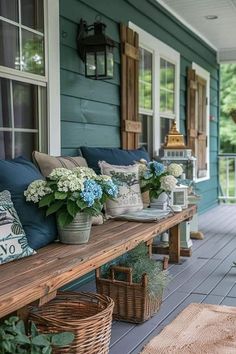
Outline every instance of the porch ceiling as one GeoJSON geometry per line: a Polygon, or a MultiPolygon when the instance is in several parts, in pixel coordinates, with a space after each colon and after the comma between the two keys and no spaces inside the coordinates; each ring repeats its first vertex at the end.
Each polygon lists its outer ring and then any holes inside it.
{"type": "Polygon", "coordinates": [[[215,49],[218,51],[219,59],[220,62],[229,61],[236,61],[236,0],[156,0],[161,4],[181,21],[211,45],[215,49]],[[207,19],[206,16],[210,16],[212,15],[218,17],[215,19],[207,19]]]}

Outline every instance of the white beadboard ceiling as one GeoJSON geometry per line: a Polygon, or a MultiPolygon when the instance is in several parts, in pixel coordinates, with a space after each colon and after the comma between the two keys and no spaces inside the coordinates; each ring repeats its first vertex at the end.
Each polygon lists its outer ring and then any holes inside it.
{"type": "Polygon", "coordinates": [[[209,44],[219,52],[219,61],[236,61],[236,0],[156,0],[185,24],[193,30],[205,40],[209,44]],[[214,20],[208,20],[204,17],[208,15],[215,15],[219,17],[214,20]]]}

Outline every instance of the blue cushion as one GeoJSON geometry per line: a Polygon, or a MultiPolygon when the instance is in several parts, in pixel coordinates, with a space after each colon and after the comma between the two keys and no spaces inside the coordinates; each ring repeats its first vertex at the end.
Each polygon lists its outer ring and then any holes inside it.
{"type": "Polygon", "coordinates": [[[132,150],[124,150],[117,148],[108,148],[86,147],[82,146],[80,149],[84,158],[86,159],[88,166],[92,168],[96,173],[100,173],[100,169],[98,165],[98,161],[105,161],[110,164],[117,165],[122,165],[126,166],[129,165],[134,164],[135,161],[139,161],[141,159],[146,159],[149,163],[150,159],[148,152],[143,148],[132,150]]]}
{"type": "Polygon", "coordinates": [[[29,184],[36,179],[44,179],[43,177],[34,165],[29,161],[21,157],[19,157],[12,160],[0,160],[0,191],[9,190],[11,194],[13,203],[21,222],[27,237],[30,248],[36,249],[40,248],[54,241],[57,234],[56,224],[54,216],[50,217],[45,217],[45,210],[37,208],[39,207],[32,203],[26,202],[24,195],[24,190],[26,190],[29,184]]]}

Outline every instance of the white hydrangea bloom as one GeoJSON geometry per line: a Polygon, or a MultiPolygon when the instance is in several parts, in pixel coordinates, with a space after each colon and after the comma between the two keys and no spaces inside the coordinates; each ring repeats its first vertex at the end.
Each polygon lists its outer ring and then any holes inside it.
{"type": "Polygon", "coordinates": [[[65,177],[71,175],[72,173],[72,171],[66,168],[56,168],[48,175],[49,179],[53,180],[57,180],[61,178],[61,177],[65,177]]]}
{"type": "Polygon", "coordinates": [[[94,170],[88,167],[77,167],[73,169],[73,173],[78,174],[76,175],[80,177],[81,178],[94,179],[98,176],[97,175],[94,170]]]}
{"type": "Polygon", "coordinates": [[[160,182],[161,180],[161,189],[165,191],[169,192],[175,189],[177,182],[177,181],[175,177],[171,175],[169,175],[161,177],[160,182]]]}
{"type": "Polygon", "coordinates": [[[110,181],[112,179],[111,176],[105,175],[99,175],[97,176],[96,177],[96,181],[107,182],[105,181],[110,181]]]}
{"type": "Polygon", "coordinates": [[[139,163],[138,166],[139,178],[142,178],[147,170],[148,169],[146,164],[142,163],[139,163]]]}
{"type": "Polygon", "coordinates": [[[171,163],[167,168],[167,170],[172,176],[177,177],[181,176],[183,172],[183,170],[182,166],[176,163],[171,163]]]}
{"type": "Polygon", "coordinates": [[[26,201],[37,203],[46,195],[51,193],[52,192],[51,188],[50,188],[46,186],[47,182],[43,180],[35,180],[29,185],[26,191],[24,191],[24,194],[26,198],[26,201]]]}
{"type": "Polygon", "coordinates": [[[69,174],[71,175],[66,176],[62,176],[57,183],[58,191],[65,192],[72,191],[70,192],[79,191],[83,191],[84,187],[84,178],[78,177],[77,174],[73,173],[69,174]]]}

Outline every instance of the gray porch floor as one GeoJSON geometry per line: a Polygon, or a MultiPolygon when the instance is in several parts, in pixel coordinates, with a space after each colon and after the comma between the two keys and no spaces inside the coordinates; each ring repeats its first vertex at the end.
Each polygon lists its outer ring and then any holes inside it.
{"type": "MultiPolygon", "coordinates": [[[[168,324],[189,304],[194,302],[201,303],[219,304],[231,306],[236,306],[236,268],[232,267],[233,261],[236,261],[236,206],[231,206],[221,205],[201,215],[199,219],[199,229],[206,235],[204,240],[194,241],[193,250],[193,254],[191,258],[181,258],[181,264],[175,265],[171,265],[169,269],[172,279],[164,295],[164,301],[158,314],[143,324],[137,325],[121,322],[114,322],[112,328],[112,333],[110,354],[135,354],[140,352],[142,348],[150,339],[156,335],[168,324]]],[[[95,290],[94,283],[88,283],[77,290],[95,290]]]]}

